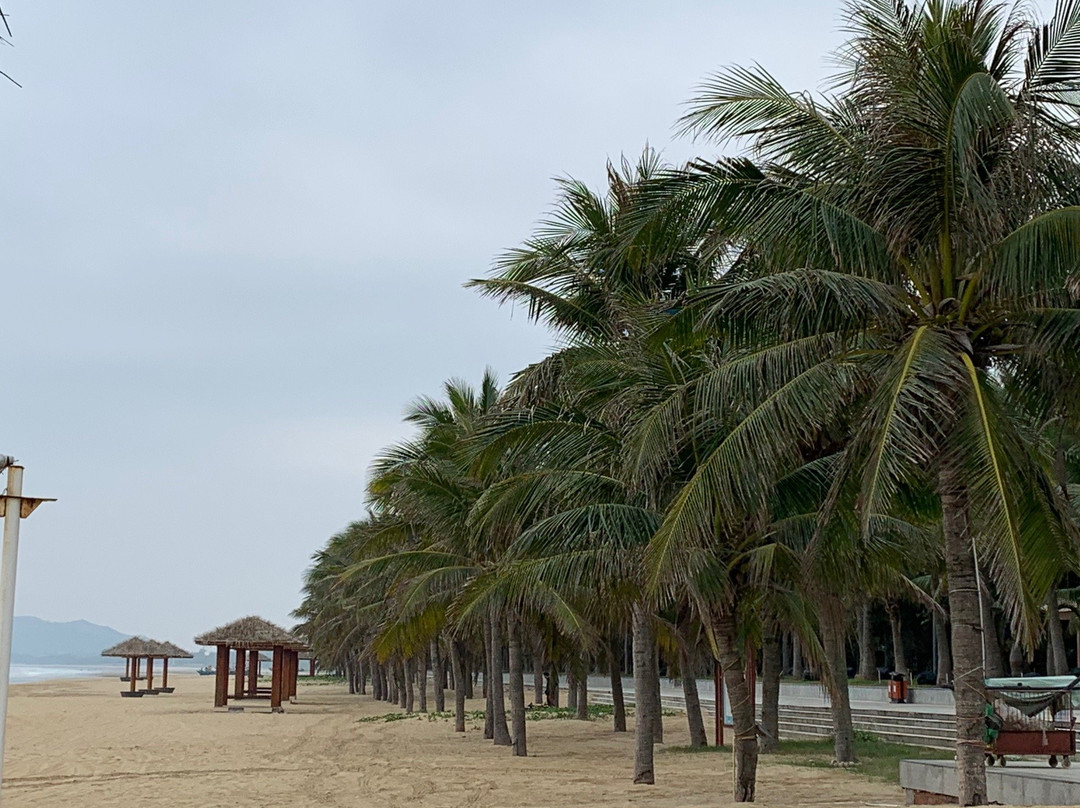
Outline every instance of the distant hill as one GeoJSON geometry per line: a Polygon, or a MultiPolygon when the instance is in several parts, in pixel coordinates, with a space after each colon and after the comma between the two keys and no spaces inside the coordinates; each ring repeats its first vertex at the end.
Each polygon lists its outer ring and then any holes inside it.
{"type": "Polygon", "coordinates": [[[95,624],[82,620],[66,622],[53,622],[30,616],[15,616],[12,640],[12,662],[20,664],[101,664],[110,661],[100,656],[101,651],[129,637],[109,627],[95,624]]]}

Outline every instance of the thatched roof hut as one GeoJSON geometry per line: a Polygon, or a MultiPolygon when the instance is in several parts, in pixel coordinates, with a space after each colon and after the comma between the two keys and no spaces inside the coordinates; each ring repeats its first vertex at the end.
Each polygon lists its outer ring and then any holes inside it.
{"type": "Polygon", "coordinates": [[[235,649],[271,649],[276,646],[297,651],[306,649],[307,645],[304,641],[284,629],[257,616],[247,616],[207,632],[195,638],[195,644],[206,646],[226,645],[235,649]]]}
{"type": "Polygon", "coordinates": [[[229,699],[261,698],[265,692],[258,685],[259,650],[274,651],[269,694],[272,712],[282,712],[281,702],[296,696],[296,674],[298,667],[297,653],[307,649],[307,642],[273,623],[256,616],[247,616],[195,637],[196,645],[217,646],[215,707],[227,707],[229,699]],[[233,693],[230,697],[228,683],[230,652],[235,652],[235,684],[233,693]]]}
{"type": "Polygon", "coordinates": [[[128,691],[122,691],[121,696],[141,696],[143,691],[136,691],[136,683],[140,675],[139,662],[142,657],[151,657],[157,647],[157,643],[138,637],[131,637],[101,652],[101,656],[116,657],[122,657],[126,659],[125,674],[120,680],[131,683],[128,691]]]}
{"type": "Polygon", "coordinates": [[[163,658],[167,657],[167,650],[165,644],[149,638],[146,642],[146,646],[147,650],[145,656],[152,658],[163,658]]]}
{"type": "Polygon", "coordinates": [[[101,656],[116,657],[123,657],[127,658],[147,656],[149,652],[148,649],[148,641],[138,637],[131,637],[101,652],[101,656]]]}
{"type": "Polygon", "coordinates": [[[170,642],[165,642],[161,644],[166,652],[165,658],[182,659],[193,659],[193,654],[181,648],[170,642]]]}

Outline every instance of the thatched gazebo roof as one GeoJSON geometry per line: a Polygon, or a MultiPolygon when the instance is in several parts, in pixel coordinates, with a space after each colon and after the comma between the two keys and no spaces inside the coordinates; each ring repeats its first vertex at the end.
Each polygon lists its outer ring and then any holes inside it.
{"type": "Polygon", "coordinates": [[[147,650],[146,654],[148,657],[163,658],[167,657],[167,651],[166,646],[162,643],[152,639],[146,641],[147,650]]]}
{"type": "Polygon", "coordinates": [[[265,650],[278,646],[291,650],[301,650],[307,647],[304,641],[280,627],[256,616],[248,616],[232,622],[196,637],[194,643],[205,646],[226,645],[235,649],[256,649],[265,650]]]}
{"type": "Polygon", "coordinates": [[[137,657],[148,656],[150,645],[148,641],[138,637],[132,637],[100,652],[102,656],[117,657],[137,657]]]}
{"type": "Polygon", "coordinates": [[[165,657],[177,659],[175,658],[189,659],[193,658],[193,654],[181,648],[170,642],[165,642],[161,644],[165,651],[165,657]]]}

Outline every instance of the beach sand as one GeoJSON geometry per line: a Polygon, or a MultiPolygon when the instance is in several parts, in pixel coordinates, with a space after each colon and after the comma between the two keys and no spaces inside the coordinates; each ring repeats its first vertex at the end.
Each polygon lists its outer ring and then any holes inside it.
{"type": "MultiPolygon", "coordinates": [[[[465,734],[454,734],[452,722],[422,717],[390,722],[357,722],[360,717],[397,711],[366,696],[349,696],[343,685],[300,683],[298,702],[281,715],[270,715],[264,702],[254,702],[242,715],[212,709],[213,677],[170,675],[175,694],[122,700],[117,679],[68,680],[12,687],[3,796],[5,808],[37,806],[261,806],[425,806],[429,808],[525,806],[649,806],[667,808],[729,804],[731,792],[731,757],[726,754],[674,754],[657,747],[657,786],[632,785],[633,733],[614,734],[608,721],[537,721],[528,723],[529,758],[519,758],[483,739],[480,725],[473,721],[465,734]]],[[[870,782],[851,773],[776,764],[763,757],[759,771],[758,804],[769,806],[902,806],[903,792],[896,786],[870,782]]],[[[665,718],[667,746],[688,743],[684,717],[665,718]]]]}

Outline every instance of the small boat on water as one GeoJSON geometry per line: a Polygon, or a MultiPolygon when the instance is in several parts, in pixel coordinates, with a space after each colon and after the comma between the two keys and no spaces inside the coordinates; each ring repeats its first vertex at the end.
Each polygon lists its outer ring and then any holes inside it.
{"type": "Polygon", "coordinates": [[[215,675],[216,671],[213,667],[209,666],[204,666],[204,667],[197,669],[197,673],[202,676],[215,675]]]}

